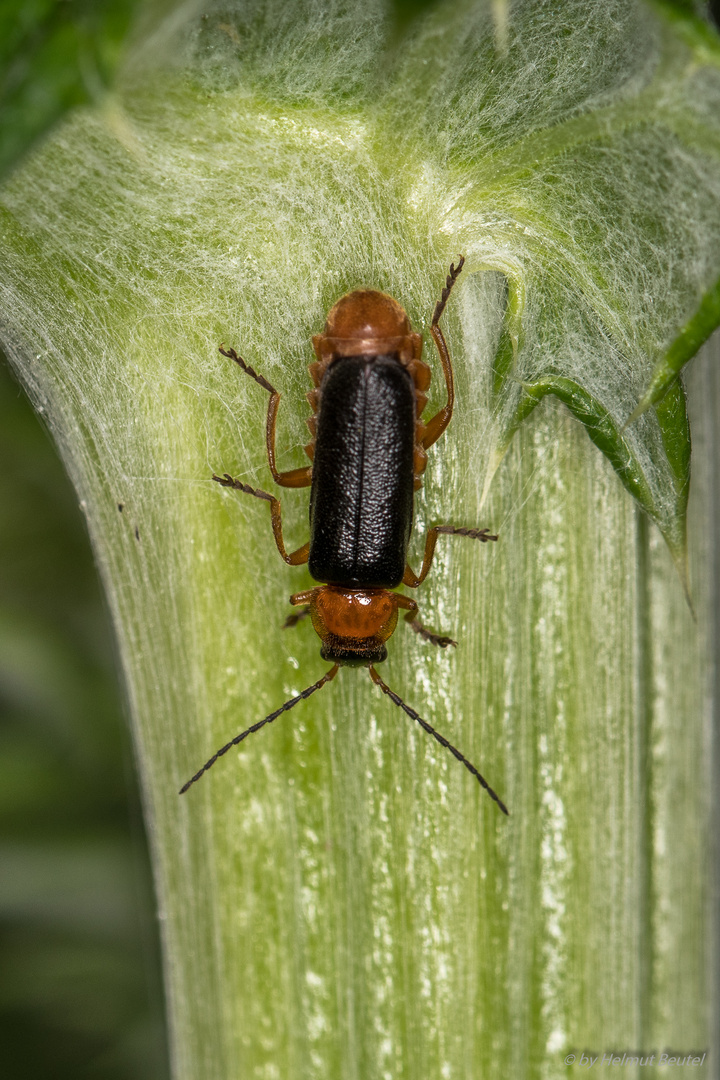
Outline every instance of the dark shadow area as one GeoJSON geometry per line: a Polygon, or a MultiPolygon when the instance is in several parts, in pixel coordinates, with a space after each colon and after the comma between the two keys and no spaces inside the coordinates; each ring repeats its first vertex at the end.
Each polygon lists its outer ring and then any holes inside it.
{"type": "Polygon", "coordinates": [[[77,499],[50,440],[0,356],[0,754],[0,1036],[3,1080],[164,1080],[168,1077],[157,926],[147,850],[127,728],[118,686],[109,621],[77,499]]]}

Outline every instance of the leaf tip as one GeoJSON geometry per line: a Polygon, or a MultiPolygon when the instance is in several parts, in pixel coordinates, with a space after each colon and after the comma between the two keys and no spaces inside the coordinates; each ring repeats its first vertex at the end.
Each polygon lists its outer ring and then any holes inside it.
{"type": "Polygon", "coordinates": [[[507,444],[502,447],[495,447],[491,452],[485,476],[480,502],[479,509],[482,510],[485,504],[495,474],[505,455],[507,448],[507,444]]]}
{"type": "Polygon", "coordinates": [[[623,435],[634,423],[641,415],[645,413],[652,403],[649,393],[646,393],[620,429],[620,434],[623,435]]]}

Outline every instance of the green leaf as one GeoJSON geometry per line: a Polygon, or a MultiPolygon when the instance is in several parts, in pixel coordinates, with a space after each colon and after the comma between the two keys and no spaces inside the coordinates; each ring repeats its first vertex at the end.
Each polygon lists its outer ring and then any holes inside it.
{"type": "Polygon", "coordinates": [[[618,423],[601,403],[574,381],[560,376],[549,376],[530,384],[524,384],[522,396],[513,415],[498,440],[498,451],[503,456],[511,439],[540,402],[549,394],[558,398],[584,427],[590,439],[609,461],[624,487],[657,524],[666,539],[683,581],[687,585],[686,562],[686,521],[690,474],[690,432],[683,389],[677,381],[656,412],[664,453],[662,457],[656,453],[653,459],[654,469],[663,471],[664,481],[661,489],[667,496],[661,500],[657,498],[624,427],[618,423]]]}
{"type": "Polygon", "coordinates": [[[718,29],[711,21],[705,4],[691,0],[648,0],[651,5],[691,47],[702,51],[705,62],[717,63],[718,29]]]}
{"type": "Polygon", "coordinates": [[[663,357],[657,362],[649,385],[627,422],[628,427],[652,405],[660,401],[673,383],[682,369],[697,353],[720,323],[720,279],[703,297],[695,313],[684,326],[663,357]]]}
{"type": "Polygon", "coordinates": [[[513,435],[534,407],[526,387],[577,386],[571,398],[591,438],[612,463],[622,483],[660,526],[684,579],[689,463],[676,476],[667,455],[670,443],[690,446],[685,424],[676,408],[650,414],[641,431],[623,436],[624,408],[634,421],[659,399],[720,322],[720,283],[717,279],[718,259],[710,250],[720,243],[720,216],[715,211],[720,192],[704,186],[720,163],[720,103],[715,72],[720,62],[720,40],[714,31],[694,16],[661,5],[658,61],[636,93],[613,104],[547,125],[493,151],[476,169],[449,215],[472,251],[472,220],[481,221],[489,243],[508,245],[515,262],[493,365],[493,389],[496,417],[484,488],[486,498],[513,435]],[[706,190],[705,235],[693,234],[692,220],[706,190]],[[675,288],[660,301],[649,280],[672,276],[675,288]],[[638,399],[650,363],[656,364],[648,388],[633,412],[631,390],[636,386],[638,399]],[[671,247],[678,253],[684,244],[697,261],[667,259],[671,247]],[[662,186],[653,185],[651,173],[661,159],[664,171],[662,186]],[[585,355],[585,345],[594,334],[596,356],[585,355]],[[597,421],[602,412],[604,437],[598,438],[597,421]],[[634,159],[631,184],[624,162],[634,159]],[[681,32],[679,38],[669,36],[668,25],[681,32]],[[534,299],[518,304],[514,294],[534,299]],[[594,405],[579,405],[578,393],[594,405]],[[673,336],[669,350],[662,347],[673,336]]]}
{"type": "Polygon", "coordinates": [[[107,88],[118,63],[137,0],[29,0],[21,3],[7,1],[0,6],[0,177],[6,174],[30,147],[70,109],[92,101],[98,102],[107,88]]]}
{"type": "Polygon", "coordinates": [[[504,278],[504,302],[505,314],[501,336],[493,363],[493,397],[500,397],[508,379],[512,378],[512,373],[516,366],[518,353],[522,346],[522,316],[525,298],[522,280],[518,278],[504,278]]]}

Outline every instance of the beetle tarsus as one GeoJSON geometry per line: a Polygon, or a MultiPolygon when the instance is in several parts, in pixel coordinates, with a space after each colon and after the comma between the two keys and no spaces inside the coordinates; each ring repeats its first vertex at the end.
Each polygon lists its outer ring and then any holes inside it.
{"type": "Polygon", "coordinates": [[[463,267],[465,260],[464,256],[461,256],[457,266],[451,264],[449,273],[446,279],[446,284],[441,293],[441,299],[437,302],[433,316],[431,326],[437,326],[448,300],[453,287],[463,267]]]}
{"type": "Polygon", "coordinates": [[[281,629],[287,629],[295,626],[303,619],[310,615],[311,609],[310,605],[305,605],[299,612],[288,615],[281,629]]]}
{"type": "Polygon", "coordinates": [[[448,636],[436,634],[425,627],[417,621],[409,621],[409,625],[418,635],[432,644],[444,649],[450,646],[457,647],[457,642],[448,636]]]}
{"type": "Polygon", "coordinates": [[[403,583],[409,587],[416,588],[424,581],[432,565],[438,535],[457,535],[478,540],[483,543],[498,540],[498,535],[490,534],[487,528],[480,529],[447,525],[438,525],[431,528],[427,535],[423,563],[419,575],[415,574],[410,565],[406,565],[405,573],[403,577],[403,583]]]}
{"type": "Polygon", "coordinates": [[[458,535],[478,540],[482,542],[497,541],[499,537],[497,534],[490,534],[488,527],[481,529],[462,527],[457,527],[449,526],[436,526],[436,532],[441,534],[458,535]]]}
{"type": "Polygon", "coordinates": [[[238,355],[235,350],[231,348],[226,350],[223,344],[219,346],[219,353],[236,362],[241,368],[245,372],[262,387],[272,395],[278,393],[275,389],[263,376],[259,374],[238,355]]]}
{"type": "Polygon", "coordinates": [[[267,501],[274,502],[274,496],[260,489],[256,489],[235,479],[229,474],[226,473],[221,477],[213,473],[212,479],[220,484],[221,486],[231,488],[267,501]]]}

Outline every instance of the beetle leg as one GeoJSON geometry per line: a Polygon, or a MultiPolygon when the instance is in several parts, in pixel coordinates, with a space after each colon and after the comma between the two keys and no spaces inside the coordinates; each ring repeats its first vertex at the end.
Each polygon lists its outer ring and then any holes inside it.
{"type": "Polygon", "coordinates": [[[294,606],[309,605],[316,594],[321,590],[318,586],[310,589],[291,595],[289,599],[290,604],[294,606]]]}
{"type": "Polygon", "coordinates": [[[273,478],[278,485],[291,488],[300,488],[310,486],[312,481],[312,465],[307,466],[283,472],[278,472],[275,459],[275,434],[277,414],[281,396],[277,391],[273,391],[269,400],[266,428],[266,443],[269,465],[273,478]]]}
{"type": "Polygon", "coordinates": [[[428,532],[422,567],[419,575],[415,574],[410,565],[407,563],[402,583],[410,587],[416,588],[424,581],[431,567],[438,535],[442,534],[466,536],[483,542],[496,541],[499,536],[490,534],[488,528],[476,529],[446,525],[432,527],[428,532]]]}
{"type": "Polygon", "coordinates": [[[300,565],[308,561],[309,547],[309,541],[295,551],[288,554],[285,548],[282,531],[281,508],[280,502],[272,495],[259,489],[255,489],[236,480],[226,473],[221,477],[214,474],[212,479],[224,486],[249,494],[269,502],[271,509],[271,522],[276,545],[281,556],[288,565],[300,565]]]}
{"type": "Polygon", "coordinates": [[[283,625],[283,629],[295,626],[301,620],[309,615],[311,611],[311,602],[316,595],[320,590],[317,587],[305,590],[290,596],[289,601],[292,606],[301,606],[301,611],[296,614],[289,615],[283,625]]]}
{"type": "Polygon", "coordinates": [[[397,607],[407,610],[404,618],[411,628],[422,638],[439,647],[444,648],[450,645],[457,646],[457,642],[447,636],[435,634],[419,622],[419,610],[415,601],[400,594],[396,594],[397,607]]]}
{"type": "Polygon", "coordinates": [[[312,479],[312,466],[308,466],[283,472],[277,471],[275,453],[275,433],[277,416],[281,395],[264,377],[260,375],[241,358],[232,348],[227,350],[221,345],[219,349],[221,354],[235,361],[241,368],[245,372],[270,394],[266,425],[266,443],[269,466],[274,480],[279,486],[298,488],[310,486],[312,479]]]}
{"type": "Polygon", "coordinates": [[[307,617],[310,613],[311,609],[310,605],[304,605],[299,612],[288,615],[283,625],[283,629],[294,627],[303,619],[307,617]]]}
{"type": "Polygon", "coordinates": [[[452,366],[447,346],[442,331],[438,325],[455,282],[461,271],[465,261],[462,255],[456,268],[452,263],[446,281],[446,285],[441,294],[441,298],[436,305],[431,325],[430,331],[439,354],[445,380],[447,393],[447,403],[438,413],[427,422],[422,444],[426,450],[436,442],[443,433],[452,418],[454,403],[454,383],[452,366]]]}

